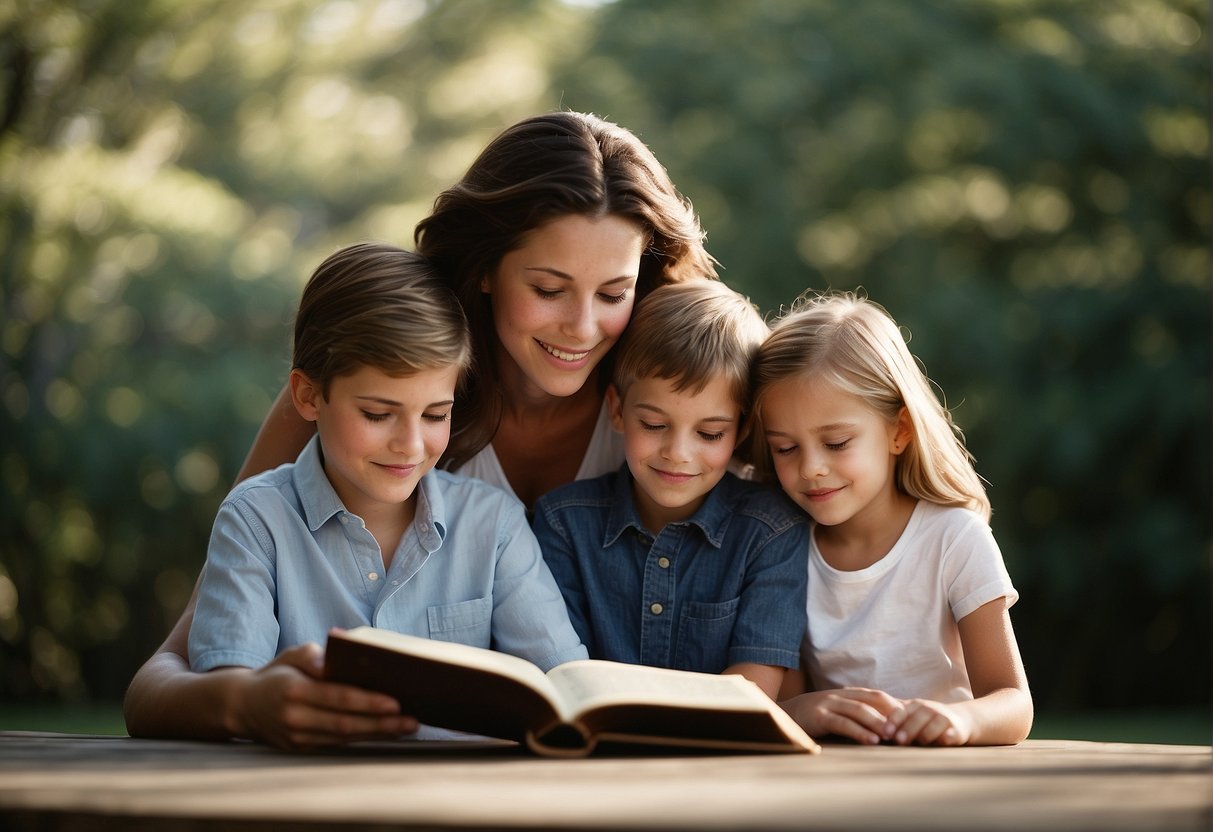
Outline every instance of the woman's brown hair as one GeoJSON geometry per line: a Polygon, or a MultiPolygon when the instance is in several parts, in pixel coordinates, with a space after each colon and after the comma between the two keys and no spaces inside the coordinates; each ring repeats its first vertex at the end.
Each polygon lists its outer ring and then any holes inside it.
{"type": "Polygon", "coordinates": [[[457,469],[491,441],[501,419],[502,393],[495,377],[496,337],[489,297],[481,292],[481,280],[495,271],[504,255],[520,246],[527,234],[558,218],[573,215],[596,218],[614,215],[635,222],[646,235],[636,291],[637,302],[658,285],[694,278],[716,278],[715,263],[703,246],[704,235],[690,202],[678,192],[653,153],[630,131],[595,116],[572,112],[557,112],[525,119],[500,133],[482,152],[459,182],[439,195],[431,215],[419,222],[415,234],[417,250],[431,260],[463,303],[473,336],[474,366],[465,395],[455,410],[451,441],[443,461],[445,468],[457,469]]]}

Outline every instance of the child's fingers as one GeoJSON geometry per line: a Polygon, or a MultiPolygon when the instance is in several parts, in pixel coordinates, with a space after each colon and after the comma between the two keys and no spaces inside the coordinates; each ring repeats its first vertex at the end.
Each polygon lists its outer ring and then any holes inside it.
{"type": "Polygon", "coordinates": [[[951,721],[947,715],[921,703],[910,703],[906,709],[906,715],[894,735],[895,742],[904,745],[913,743],[923,745],[937,744],[952,727],[951,721]]]}
{"type": "Polygon", "coordinates": [[[882,738],[880,732],[886,720],[883,714],[863,700],[844,696],[830,698],[827,704],[824,724],[829,732],[852,739],[863,744],[878,744],[882,738]]]}

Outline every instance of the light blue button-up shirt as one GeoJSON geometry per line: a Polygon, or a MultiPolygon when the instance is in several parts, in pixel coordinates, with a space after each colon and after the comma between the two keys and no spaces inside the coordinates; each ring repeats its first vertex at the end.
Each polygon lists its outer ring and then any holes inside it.
{"type": "Polygon", "coordinates": [[[618,472],[561,486],[538,500],[533,524],[544,555],[564,595],[573,624],[593,658],[712,673],[742,662],[798,668],[800,643],[805,633],[808,537],[808,517],[778,490],[727,474],[687,521],[668,524],[655,537],[642,526],[632,494],[633,479],[625,464],[618,472]]]}
{"type": "Polygon", "coordinates": [[[347,511],[323,472],[317,437],[313,438],[295,462],[241,482],[221,504],[213,529],[189,640],[190,666],[198,672],[226,665],[260,667],[290,646],[306,642],[324,643],[329,628],[370,625],[413,635],[495,649],[528,659],[543,669],[588,655],[569,621],[563,599],[543,559],[519,500],[476,479],[434,470],[419,480],[415,518],[386,569],[377,543],[360,517],[347,511]]]}

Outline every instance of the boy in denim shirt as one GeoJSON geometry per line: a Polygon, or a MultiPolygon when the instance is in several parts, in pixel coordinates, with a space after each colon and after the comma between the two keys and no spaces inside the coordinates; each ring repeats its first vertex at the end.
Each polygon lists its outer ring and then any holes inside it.
{"type": "MultiPolygon", "coordinates": [[[[317,432],[295,461],[241,482],[225,499],[215,521],[189,638],[191,668],[224,672],[235,690],[253,691],[253,672],[295,645],[324,641],[330,628],[370,625],[424,637],[501,650],[530,660],[544,669],[586,655],[529,526],[521,502],[492,485],[434,468],[448,442],[456,388],[471,359],[470,339],[460,304],[419,254],[370,242],[342,249],[323,261],[305,287],[296,319],[290,393],[300,416],[317,424],[317,432]]],[[[233,733],[290,745],[288,736],[239,727],[233,733]]],[[[237,714],[229,724],[247,723],[237,714]]]]}
{"type": "Polygon", "coordinates": [[[740,673],[775,698],[786,670],[798,668],[800,644],[805,627],[808,526],[803,514],[775,489],[738,478],[729,469],[749,405],[751,359],[769,331],[752,304],[719,281],[690,281],[658,288],[641,303],[620,345],[607,400],[615,429],[623,432],[627,462],[619,471],[557,488],[536,502],[534,528],[544,556],[563,593],[573,625],[592,657],[710,673],[740,673]]]}

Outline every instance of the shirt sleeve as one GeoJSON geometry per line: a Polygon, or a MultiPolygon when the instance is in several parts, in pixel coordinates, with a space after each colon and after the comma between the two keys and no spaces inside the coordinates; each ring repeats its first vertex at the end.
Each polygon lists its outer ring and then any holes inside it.
{"type": "Polygon", "coordinates": [[[754,663],[796,669],[800,666],[800,646],[807,627],[806,606],[809,527],[807,523],[795,522],[776,532],[749,556],[742,585],[737,618],[728,654],[729,664],[754,663]]]}
{"type": "Polygon", "coordinates": [[[200,583],[196,609],[189,636],[189,657],[192,670],[204,671],[223,666],[261,667],[275,657],[279,636],[279,626],[275,613],[275,571],[272,538],[250,508],[242,502],[229,500],[222,504],[217,514],[200,583]]]}
{"type": "Polygon", "coordinates": [[[946,549],[948,599],[956,622],[987,603],[1004,596],[1009,609],[1018,599],[1018,592],[1014,589],[999,548],[988,525],[974,515],[958,512],[956,516],[964,521],[956,530],[946,549]]]}
{"type": "Polygon", "coordinates": [[[543,557],[563,597],[572,626],[591,655],[597,655],[585,586],[575,546],[565,527],[549,516],[550,512],[541,499],[536,508],[533,528],[543,557]]]}
{"type": "Polygon", "coordinates": [[[492,638],[495,649],[528,659],[545,671],[565,661],[588,658],[587,650],[571,624],[564,600],[551,572],[541,555],[539,545],[520,504],[511,503],[503,507],[497,538],[497,556],[493,592],[492,638]]]}

